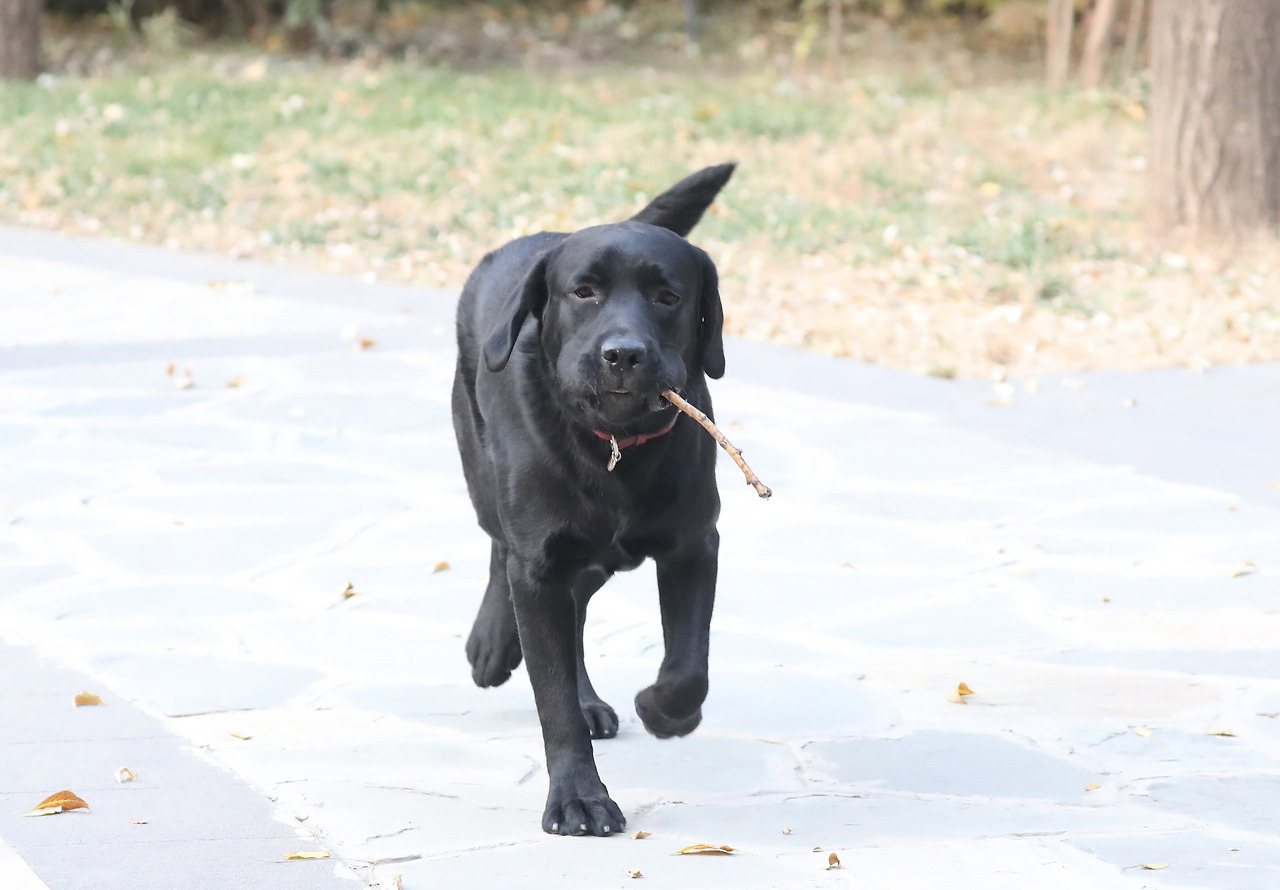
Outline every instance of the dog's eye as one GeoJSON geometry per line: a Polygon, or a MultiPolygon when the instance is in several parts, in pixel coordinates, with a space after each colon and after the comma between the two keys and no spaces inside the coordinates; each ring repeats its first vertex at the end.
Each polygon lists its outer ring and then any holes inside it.
{"type": "Polygon", "coordinates": [[[672,291],[664,289],[657,295],[657,300],[664,305],[674,305],[680,301],[680,295],[672,291]]]}
{"type": "Polygon", "coordinates": [[[583,286],[578,288],[573,292],[575,296],[581,299],[591,299],[596,295],[594,289],[589,286],[583,286]]]}

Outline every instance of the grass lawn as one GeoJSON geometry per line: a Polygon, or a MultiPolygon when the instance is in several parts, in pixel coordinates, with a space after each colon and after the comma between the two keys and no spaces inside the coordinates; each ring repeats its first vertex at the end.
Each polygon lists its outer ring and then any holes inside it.
{"type": "Polygon", "coordinates": [[[135,53],[108,73],[0,86],[0,221],[282,262],[314,269],[408,281],[456,291],[484,252],[514,236],[543,229],[569,229],[624,218],[657,192],[697,167],[732,158],[740,171],[693,236],[719,262],[729,330],[740,334],[938,375],[1033,375],[1047,371],[1229,363],[1280,358],[1280,256],[1270,240],[1232,249],[1147,241],[1140,226],[1147,136],[1140,91],[1046,94],[1029,71],[974,78],[960,50],[944,45],[905,62],[851,55],[839,74],[763,60],[653,67],[601,63],[558,73],[509,65],[467,72],[385,60],[329,64],[246,50],[135,53]]]}

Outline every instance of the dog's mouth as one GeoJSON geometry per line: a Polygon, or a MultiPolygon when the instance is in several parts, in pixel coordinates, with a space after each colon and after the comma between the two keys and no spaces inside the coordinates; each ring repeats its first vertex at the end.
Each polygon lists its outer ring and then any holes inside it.
{"type": "Polygon", "coordinates": [[[642,405],[647,412],[656,412],[661,411],[672,406],[661,396],[660,391],[646,392],[638,392],[624,388],[612,388],[601,394],[600,407],[607,410],[611,407],[615,409],[642,405]]]}
{"type": "Polygon", "coordinates": [[[661,396],[661,391],[669,387],[638,390],[620,386],[580,391],[575,399],[580,420],[594,431],[601,432],[621,438],[652,433],[661,427],[675,409],[673,405],[661,396]]]}

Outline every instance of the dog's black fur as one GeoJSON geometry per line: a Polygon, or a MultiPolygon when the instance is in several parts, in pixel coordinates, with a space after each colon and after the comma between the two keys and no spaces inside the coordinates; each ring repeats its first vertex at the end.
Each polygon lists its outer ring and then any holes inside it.
{"type": "Polygon", "coordinates": [[[484,258],[464,287],[457,313],[458,357],[452,404],[455,430],[468,486],[480,525],[492,538],[489,583],[465,649],[479,687],[499,686],[526,659],[544,737],[550,788],[542,825],[548,833],[608,835],[622,831],[626,821],[596,772],[591,739],[616,736],[618,717],[591,686],[582,657],[582,632],[588,600],[616,571],[633,569],[649,556],[656,561],[665,651],[656,682],[635,696],[636,711],[649,732],[661,738],[686,735],[698,725],[708,686],[708,640],[717,572],[719,499],[714,474],[716,443],[658,394],[671,388],[710,416],[713,412],[705,378],[723,375],[722,313],[716,268],[706,253],[683,240],[733,173],[732,163],[697,172],[662,194],[628,222],[598,226],[571,234],[541,233],[512,241],[484,258]],[[625,446],[615,470],[608,472],[612,435],[625,446]],[[658,433],[654,438],[625,447],[628,439],[658,433]]]}

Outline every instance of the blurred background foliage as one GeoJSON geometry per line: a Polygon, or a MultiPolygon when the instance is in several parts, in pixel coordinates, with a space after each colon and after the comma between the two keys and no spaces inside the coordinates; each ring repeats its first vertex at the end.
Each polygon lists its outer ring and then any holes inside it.
{"type": "MultiPolygon", "coordinates": [[[[1052,8],[1070,0],[682,0],[489,0],[480,3],[473,0],[45,0],[45,7],[57,23],[68,25],[95,19],[161,44],[189,43],[213,39],[250,41],[297,51],[315,50],[327,56],[348,57],[374,49],[397,57],[416,48],[465,62],[467,46],[452,53],[440,53],[431,32],[445,26],[455,31],[460,20],[475,19],[484,35],[493,38],[513,30],[526,39],[541,32],[562,35],[585,29],[601,33],[614,26],[622,44],[642,44],[674,24],[687,44],[737,45],[745,29],[763,35],[780,29],[795,56],[806,57],[818,46],[819,54],[834,49],[828,35],[832,27],[854,31],[879,22],[905,29],[956,26],[972,31],[974,39],[998,43],[1002,49],[1038,50],[1052,8]]],[[[1088,15],[1091,0],[1074,0],[1080,16],[1088,15]]],[[[472,62],[493,63],[492,51],[472,62]]]]}

